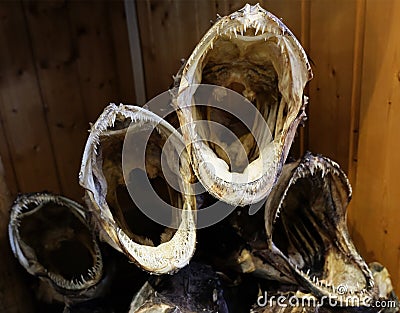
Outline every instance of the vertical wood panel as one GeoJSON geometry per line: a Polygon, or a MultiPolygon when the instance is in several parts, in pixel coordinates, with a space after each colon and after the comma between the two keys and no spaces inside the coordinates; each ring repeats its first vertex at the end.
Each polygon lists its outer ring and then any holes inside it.
{"type": "MultiPolygon", "coordinates": [[[[0,158],[2,157],[4,161],[3,163],[4,167],[4,178],[7,183],[9,191],[13,197],[17,195],[18,191],[17,178],[16,180],[14,165],[11,158],[11,152],[9,148],[9,141],[6,135],[4,127],[4,121],[1,115],[1,109],[0,111],[0,158]]],[[[2,106],[1,97],[0,99],[0,106],[2,106]]]]}
{"type": "Polygon", "coordinates": [[[10,249],[4,249],[9,247],[7,232],[8,218],[8,213],[11,203],[10,196],[5,183],[3,167],[1,157],[0,159],[0,244],[2,252],[1,251],[0,266],[0,311],[10,313],[24,312],[28,313],[33,311],[31,295],[28,293],[27,286],[23,284],[22,276],[22,268],[13,257],[10,249]]]}
{"type": "Polygon", "coordinates": [[[382,2],[367,0],[366,13],[362,84],[360,111],[360,132],[358,150],[358,158],[357,179],[354,194],[353,209],[351,213],[351,220],[357,245],[369,261],[378,260],[387,266],[392,276],[397,292],[400,292],[400,242],[399,229],[400,215],[399,211],[400,197],[399,189],[400,157],[400,44],[398,31],[400,27],[400,2],[393,0],[388,0],[382,2]]]}
{"type": "Polygon", "coordinates": [[[129,50],[129,45],[126,21],[126,15],[124,9],[124,5],[122,0],[118,1],[107,2],[108,20],[108,27],[110,28],[112,39],[112,45],[115,63],[115,69],[118,82],[118,91],[117,98],[113,101],[134,104],[136,103],[133,74],[129,50]]]}
{"type": "Polygon", "coordinates": [[[348,169],[348,175],[350,182],[354,184],[356,183],[357,167],[358,142],[359,134],[360,107],[361,97],[361,87],[364,45],[365,25],[365,14],[366,0],[359,0],[359,5],[357,6],[356,17],[356,25],[355,34],[353,66],[352,88],[350,118],[349,148],[348,169]]]}
{"type": "Polygon", "coordinates": [[[145,75],[146,89],[146,93],[149,100],[158,94],[167,90],[172,83],[172,76],[177,72],[180,67],[180,58],[188,58],[191,52],[204,33],[210,26],[210,19],[215,20],[215,4],[207,1],[161,1],[147,0],[137,2],[138,22],[139,22],[145,75]]]}
{"type": "Polygon", "coordinates": [[[4,160],[8,184],[14,196],[17,191],[28,192],[47,189],[56,192],[62,192],[80,201],[82,193],[77,183],[77,175],[81,156],[89,125],[109,102],[125,102],[134,103],[135,99],[123,5],[122,1],[98,3],[91,2],[43,2],[35,3],[25,2],[22,10],[21,2],[3,2],[1,13],[3,17],[2,22],[0,82],[0,116],[1,124],[0,135],[5,138],[0,142],[0,152],[4,160]],[[28,18],[29,26],[25,22],[24,14],[28,18]]]}
{"type": "Polygon", "coordinates": [[[13,164],[5,164],[6,168],[14,168],[20,191],[29,192],[47,189],[56,192],[60,191],[52,148],[46,123],[46,116],[43,109],[41,96],[37,83],[37,78],[32,58],[28,35],[26,29],[26,25],[19,2],[0,2],[1,21],[0,34],[0,108],[2,120],[2,124],[10,151],[10,158],[3,154],[4,160],[13,164]]]}
{"type": "Polygon", "coordinates": [[[108,6],[106,2],[100,2],[96,3],[79,1],[69,3],[69,16],[71,21],[72,39],[72,43],[77,45],[78,56],[77,61],[79,73],[79,81],[83,99],[87,114],[87,118],[91,121],[95,121],[104,108],[108,103],[117,101],[117,92],[118,88],[115,67],[110,25],[106,22],[108,17],[108,6]]]}
{"type": "Polygon", "coordinates": [[[352,89],[352,78],[356,21],[357,1],[338,0],[330,1],[312,1],[310,9],[310,56],[314,63],[314,77],[310,84],[309,129],[309,150],[323,154],[337,161],[347,173],[348,168],[351,101],[352,89]]]}
{"type": "Polygon", "coordinates": [[[83,193],[77,182],[81,156],[87,135],[87,118],[78,79],[77,61],[80,56],[77,44],[72,40],[66,3],[62,2],[28,2],[23,5],[27,17],[39,80],[47,115],[48,126],[51,134],[51,139],[55,154],[57,167],[63,194],[78,200],[82,197],[83,193]]]}

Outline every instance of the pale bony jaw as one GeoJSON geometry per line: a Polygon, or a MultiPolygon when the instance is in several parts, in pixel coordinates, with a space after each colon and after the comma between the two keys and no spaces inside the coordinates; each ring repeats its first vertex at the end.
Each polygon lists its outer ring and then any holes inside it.
{"type": "Polygon", "coordinates": [[[293,140],[297,127],[305,118],[304,108],[306,103],[306,97],[302,95],[305,84],[313,77],[305,52],[295,37],[279,19],[257,5],[253,6],[247,4],[244,8],[230,15],[219,19],[204,36],[196,47],[177,78],[181,80],[174,85],[178,86],[175,101],[184,139],[190,153],[194,170],[199,180],[212,195],[230,204],[242,206],[258,202],[267,196],[279,175],[293,140]],[[244,130],[243,125],[226,118],[230,122],[224,124],[224,113],[211,107],[202,107],[193,102],[197,84],[208,84],[229,88],[239,93],[252,103],[261,114],[268,129],[256,122],[251,129],[244,130]],[[226,160],[226,153],[221,152],[221,147],[229,153],[235,153],[238,143],[228,144],[214,132],[211,138],[204,138],[203,134],[207,133],[206,126],[194,124],[199,119],[219,121],[236,134],[247,154],[248,165],[240,171],[232,170],[232,163],[239,160],[226,160]],[[271,135],[266,143],[262,140],[269,131],[271,135]],[[209,144],[208,139],[216,144],[209,144]]]}
{"type": "MultiPolygon", "coordinates": [[[[133,203],[130,198],[129,205],[122,204],[117,196],[118,189],[123,186],[126,191],[126,183],[122,171],[122,148],[128,129],[155,129],[160,138],[172,138],[171,142],[182,142],[181,135],[167,122],[155,114],[145,109],[134,106],[109,104],[92,127],[87,142],[83,156],[80,174],[80,185],[86,189],[86,200],[94,214],[103,238],[116,249],[126,254],[130,260],[149,272],[157,274],[171,273],[188,264],[194,252],[196,242],[195,207],[195,198],[191,194],[191,171],[188,159],[183,151],[179,165],[180,175],[176,175],[176,179],[180,180],[181,193],[175,192],[174,204],[181,213],[179,225],[172,236],[172,230],[167,228],[161,236],[160,244],[156,245],[149,239],[152,234],[151,229],[139,236],[135,230],[130,227],[132,219],[127,218],[126,214],[133,214],[129,206],[133,203]]],[[[146,156],[146,171],[148,163],[155,164],[147,175],[157,176],[160,170],[157,166],[158,162],[158,155],[153,159],[151,154],[150,158],[146,156]]],[[[129,165],[131,170],[135,170],[135,159],[127,159],[124,166],[129,165]]],[[[141,226],[146,225],[151,220],[146,220],[141,226]]],[[[152,207],[151,210],[162,210],[157,207],[152,207]]],[[[164,181],[163,186],[167,186],[167,182],[164,181]]]]}
{"type": "Polygon", "coordinates": [[[47,193],[22,194],[16,199],[11,208],[9,226],[9,238],[12,251],[22,266],[31,274],[38,277],[50,287],[50,291],[47,296],[53,298],[45,300],[69,301],[73,302],[90,298],[99,292],[98,287],[103,277],[103,265],[102,256],[96,239],[93,235],[84,208],[75,202],[64,197],[47,193]],[[73,260],[77,260],[80,264],[76,264],[73,260]]]}
{"type": "Polygon", "coordinates": [[[346,222],[346,214],[347,206],[351,198],[351,187],[345,174],[336,163],[325,157],[308,153],[300,161],[286,165],[276,187],[271,193],[266,205],[265,214],[266,231],[270,248],[269,259],[279,259],[281,264],[285,264],[282,268],[289,268],[301,287],[317,296],[337,297],[337,302],[343,304],[355,297],[362,300],[376,298],[377,294],[372,275],[366,263],[358,253],[349,235],[346,222]]]}

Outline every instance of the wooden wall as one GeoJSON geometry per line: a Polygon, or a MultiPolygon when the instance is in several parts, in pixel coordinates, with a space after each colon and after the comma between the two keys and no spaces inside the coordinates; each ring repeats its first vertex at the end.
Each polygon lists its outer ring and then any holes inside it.
{"type": "MultiPolygon", "coordinates": [[[[395,226],[400,223],[400,198],[398,177],[400,173],[400,130],[397,122],[400,118],[400,43],[398,31],[400,27],[400,2],[396,0],[260,0],[262,6],[283,19],[302,43],[313,63],[314,78],[306,89],[310,99],[307,126],[301,130],[296,145],[299,151],[309,150],[323,154],[337,161],[348,174],[353,185],[354,197],[349,212],[349,224],[357,246],[368,261],[378,260],[388,267],[400,293],[400,235],[395,226]]],[[[105,105],[110,102],[135,103],[134,89],[123,3],[119,1],[99,2],[66,2],[62,1],[36,2],[0,2],[0,154],[4,162],[7,185],[13,196],[18,192],[49,190],[63,193],[79,201],[82,194],[77,182],[77,174],[89,123],[94,121],[105,105]]],[[[180,59],[188,56],[217,14],[224,15],[242,7],[246,1],[226,1],[140,0],[136,3],[140,34],[147,99],[168,89],[180,65],[180,59]]]]}
{"type": "Polygon", "coordinates": [[[400,292],[400,184],[399,180],[400,170],[400,37],[400,1],[367,1],[364,9],[365,13],[364,46],[362,60],[360,103],[358,127],[359,134],[358,149],[355,155],[356,165],[356,176],[354,180],[354,201],[351,209],[350,222],[355,240],[364,256],[370,260],[381,260],[391,272],[396,284],[397,292],[400,292]]]}
{"type": "Polygon", "coordinates": [[[79,200],[83,194],[77,183],[80,161],[89,126],[109,102],[123,102],[134,103],[135,99],[123,2],[119,1],[94,3],[81,1],[77,2],[51,1],[24,2],[16,1],[8,2],[0,1],[0,152],[4,161],[9,188],[14,196],[17,191],[28,192],[46,190],[62,193],[79,200]]]}

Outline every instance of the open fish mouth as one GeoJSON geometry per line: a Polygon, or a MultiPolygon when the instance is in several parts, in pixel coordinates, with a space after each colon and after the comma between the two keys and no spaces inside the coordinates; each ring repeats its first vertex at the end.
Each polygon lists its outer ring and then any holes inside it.
{"type": "Polygon", "coordinates": [[[188,146],[194,170],[199,180],[212,195],[230,204],[242,206],[258,202],[267,196],[279,175],[293,140],[298,124],[305,119],[304,109],[306,102],[303,92],[305,85],[313,76],[304,50],[289,29],[277,18],[257,5],[252,6],[247,4],[244,8],[230,15],[219,19],[203,37],[178,75],[176,101],[177,111],[186,145],[188,146]],[[194,95],[199,84],[216,85],[215,98],[219,98],[222,87],[230,89],[240,94],[252,103],[262,117],[261,121],[255,118],[250,128],[242,123],[240,113],[233,116],[229,112],[229,102],[217,108],[203,103],[197,104],[194,95]],[[194,124],[199,120],[205,120],[223,125],[234,133],[239,140],[228,144],[214,132],[207,130],[205,124],[194,124]],[[245,155],[228,159],[226,155],[234,155],[239,145],[245,150],[245,155]],[[204,137],[208,132],[213,136],[212,141],[204,137]]]}
{"type": "Polygon", "coordinates": [[[80,175],[80,183],[86,190],[87,202],[95,216],[104,239],[116,249],[125,253],[130,260],[149,272],[159,274],[170,273],[188,264],[194,252],[196,241],[195,209],[196,203],[191,191],[191,168],[185,150],[180,150],[181,137],[173,127],[152,112],[135,106],[110,104],[104,111],[93,126],[85,148],[80,175]],[[166,154],[166,160],[178,160],[171,163],[173,177],[180,188],[170,188],[163,171],[161,161],[162,153],[166,154]],[[173,212],[168,216],[170,223],[165,227],[153,221],[140,208],[161,214],[173,212]],[[146,145],[142,146],[139,137],[141,131],[147,131],[153,129],[146,145]],[[126,148],[127,157],[123,160],[124,141],[128,136],[135,141],[126,148]],[[138,196],[142,195],[142,202],[138,203],[130,196],[133,189],[138,196]],[[135,150],[142,150],[143,164],[135,156],[135,150]],[[149,187],[156,193],[152,193],[144,187],[144,181],[150,181],[149,187]],[[172,143],[167,150],[164,145],[167,140],[172,143]],[[168,205],[173,206],[176,210],[168,211],[168,205]],[[176,159],[176,153],[182,153],[179,160],[176,159]],[[154,202],[155,198],[162,200],[154,202]]]}
{"type": "Polygon", "coordinates": [[[300,161],[285,165],[277,186],[271,194],[266,204],[265,219],[267,236],[271,250],[270,259],[283,260],[302,287],[317,296],[337,296],[339,301],[345,302],[348,297],[375,297],[374,279],[367,265],[356,250],[350,238],[346,223],[346,210],[351,197],[352,189],[345,174],[336,163],[325,157],[308,153],[300,161]]]}
{"type": "Polygon", "coordinates": [[[97,241],[93,236],[84,208],[73,201],[64,197],[48,193],[20,194],[11,207],[9,226],[9,238],[12,250],[21,265],[31,274],[49,282],[56,292],[62,295],[84,294],[89,289],[97,285],[103,277],[103,265],[102,256],[97,241]]]}

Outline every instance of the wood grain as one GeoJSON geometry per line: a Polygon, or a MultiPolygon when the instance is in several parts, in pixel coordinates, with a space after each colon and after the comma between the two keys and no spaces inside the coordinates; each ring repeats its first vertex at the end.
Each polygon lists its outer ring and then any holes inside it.
{"type": "Polygon", "coordinates": [[[10,313],[27,313],[34,312],[32,298],[27,287],[24,282],[24,273],[22,268],[13,256],[9,247],[7,232],[8,218],[8,212],[12,202],[11,201],[10,195],[4,179],[4,170],[1,158],[0,159],[0,241],[1,251],[0,266],[0,311],[10,313]]]}
{"type": "Polygon", "coordinates": [[[132,104],[136,104],[136,99],[134,85],[134,81],[130,56],[129,47],[128,35],[126,21],[126,13],[125,15],[123,0],[119,1],[113,1],[107,2],[107,9],[108,15],[107,24],[110,29],[112,40],[112,49],[114,60],[114,70],[116,73],[116,77],[118,84],[118,89],[117,98],[112,101],[132,104]]]}
{"type": "Polygon", "coordinates": [[[215,8],[212,2],[204,1],[161,1],[148,0],[137,2],[138,22],[139,20],[145,76],[147,98],[150,99],[162,92],[167,91],[173,81],[171,76],[176,74],[180,67],[182,58],[188,58],[197,43],[205,32],[211,25],[210,20],[214,20],[216,16],[215,8]]]}
{"type": "Polygon", "coordinates": [[[357,1],[337,0],[330,1],[311,1],[310,8],[310,42],[309,55],[314,63],[314,77],[310,84],[309,127],[309,150],[320,153],[337,161],[347,173],[348,168],[351,101],[355,34],[357,1]]]}
{"type": "Polygon", "coordinates": [[[45,107],[50,135],[56,161],[62,194],[78,200],[82,197],[83,192],[78,184],[78,174],[85,141],[87,137],[88,117],[84,104],[83,93],[79,83],[78,61],[80,57],[77,43],[73,41],[66,3],[62,2],[24,2],[24,11],[26,15],[38,74],[39,82],[43,97],[43,103],[45,107]]]}
{"type": "Polygon", "coordinates": [[[103,110],[110,102],[114,102],[118,100],[118,83],[115,68],[113,40],[112,42],[110,26],[107,22],[109,5],[105,2],[99,2],[95,5],[91,2],[78,1],[69,3],[68,7],[69,19],[71,23],[71,45],[76,45],[75,49],[78,51],[77,61],[78,79],[82,96],[83,104],[89,121],[95,121],[103,110]]]}
{"type": "MultiPolygon", "coordinates": [[[[11,195],[15,196],[18,191],[17,178],[16,178],[14,165],[11,158],[11,153],[8,139],[5,132],[4,121],[3,117],[1,115],[1,109],[0,112],[0,138],[3,140],[0,140],[0,156],[3,156],[5,166],[4,167],[4,177],[5,181],[7,181],[9,188],[8,188],[11,195]]],[[[0,106],[2,106],[2,101],[0,97],[0,106]]]]}
{"type": "Polygon", "coordinates": [[[400,292],[400,247],[399,224],[400,220],[399,207],[400,201],[399,184],[400,162],[400,126],[399,122],[400,114],[400,46],[398,31],[400,27],[400,2],[387,0],[382,2],[367,0],[366,5],[365,39],[363,59],[363,71],[361,85],[360,122],[358,152],[357,180],[354,190],[354,200],[350,214],[350,221],[357,246],[368,261],[378,261],[384,264],[392,275],[396,291],[400,292]]]}
{"type": "MultiPolygon", "coordinates": [[[[60,188],[50,136],[47,126],[47,116],[43,106],[43,101],[38,83],[26,24],[20,2],[0,2],[1,21],[0,34],[0,107],[2,126],[7,140],[2,139],[2,146],[8,143],[9,155],[3,154],[6,169],[14,168],[18,191],[28,192],[39,191],[46,189],[55,192],[59,192],[60,188]]],[[[11,173],[8,169],[8,178],[11,173]]],[[[15,188],[12,193],[15,197],[15,188]]]]}

